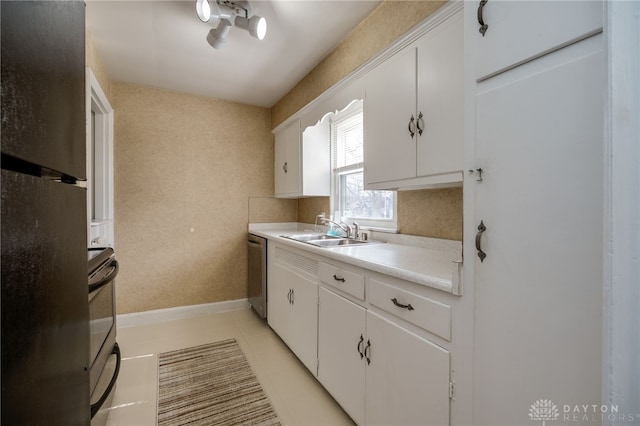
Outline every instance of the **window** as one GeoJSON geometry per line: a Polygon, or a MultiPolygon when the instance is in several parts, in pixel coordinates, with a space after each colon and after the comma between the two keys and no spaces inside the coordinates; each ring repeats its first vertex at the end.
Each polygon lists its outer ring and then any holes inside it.
{"type": "Polygon", "coordinates": [[[354,220],[362,226],[373,228],[382,228],[395,231],[397,221],[395,213],[396,207],[395,191],[372,191],[364,189],[363,158],[363,116],[362,101],[356,101],[348,108],[334,116],[331,121],[332,161],[332,189],[331,204],[337,221],[341,220],[350,225],[354,220]]]}

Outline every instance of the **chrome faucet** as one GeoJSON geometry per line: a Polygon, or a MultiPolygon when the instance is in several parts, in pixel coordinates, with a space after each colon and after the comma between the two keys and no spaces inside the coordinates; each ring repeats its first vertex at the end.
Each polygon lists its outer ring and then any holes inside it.
{"type": "Polygon", "coordinates": [[[360,239],[360,227],[358,223],[354,221],[353,223],[354,229],[354,233],[353,238],[358,239],[360,239]]]}
{"type": "Polygon", "coordinates": [[[342,222],[338,223],[332,220],[324,218],[322,218],[322,223],[325,224],[328,222],[333,224],[340,228],[346,234],[346,238],[351,238],[351,231],[350,227],[342,222]]]}

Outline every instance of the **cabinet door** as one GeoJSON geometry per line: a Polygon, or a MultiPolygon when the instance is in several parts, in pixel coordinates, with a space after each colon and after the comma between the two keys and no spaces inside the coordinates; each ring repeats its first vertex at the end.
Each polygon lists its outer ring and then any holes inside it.
{"type": "Polygon", "coordinates": [[[317,341],[318,319],[318,286],[317,282],[301,276],[297,274],[290,272],[288,277],[288,281],[291,285],[293,291],[291,296],[292,304],[292,314],[290,320],[291,334],[290,347],[304,365],[316,376],[317,374],[317,341]]]}
{"type": "Polygon", "coordinates": [[[290,272],[275,262],[267,266],[271,269],[268,282],[268,307],[267,312],[269,325],[287,344],[291,339],[291,333],[290,329],[291,325],[291,313],[290,294],[291,286],[289,280],[290,272]]]}
{"type": "Polygon", "coordinates": [[[464,120],[463,115],[463,13],[460,11],[427,33],[418,43],[418,113],[423,115],[424,129],[423,134],[418,136],[417,155],[417,176],[425,176],[462,171],[463,167],[464,120]]]}
{"type": "Polygon", "coordinates": [[[367,351],[367,355],[370,360],[366,373],[366,425],[449,425],[449,382],[450,356],[448,351],[369,311],[367,315],[367,344],[371,344],[367,351]]]}
{"type": "Polygon", "coordinates": [[[416,118],[416,48],[412,47],[398,53],[368,73],[366,77],[366,96],[364,106],[364,142],[365,184],[390,181],[416,177],[416,133],[412,138],[408,128],[411,117],[416,118]]]}
{"type": "Polygon", "coordinates": [[[488,80],[476,98],[476,147],[477,165],[483,168],[483,182],[475,184],[476,226],[482,219],[487,228],[481,240],[486,257],[481,264],[476,256],[475,279],[475,423],[498,425],[525,423],[529,420],[523,410],[542,396],[554,401],[600,401],[602,278],[602,165],[603,105],[605,78],[601,36],[596,36],[488,80]],[[503,401],[497,411],[496,401],[503,401]]]}
{"type": "MultiPolygon", "coordinates": [[[[482,9],[483,22],[488,25],[484,36],[478,31],[480,27],[475,16],[479,1],[475,1],[475,7],[470,7],[468,13],[474,14],[475,28],[469,28],[475,35],[476,77],[478,81],[540,56],[601,31],[603,19],[603,5],[601,1],[499,1],[489,0],[482,9]]],[[[472,6],[471,2],[467,5],[472,6]]]]}
{"type": "Polygon", "coordinates": [[[275,192],[276,196],[294,196],[301,193],[301,189],[300,128],[300,120],[296,121],[275,135],[275,159],[274,166],[275,192]]]}
{"type": "Polygon", "coordinates": [[[334,398],[357,424],[364,424],[365,408],[365,371],[366,363],[361,354],[364,349],[366,310],[342,297],[324,288],[320,288],[318,351],[319,366],[318,371],[318,379],[334,398]]]}

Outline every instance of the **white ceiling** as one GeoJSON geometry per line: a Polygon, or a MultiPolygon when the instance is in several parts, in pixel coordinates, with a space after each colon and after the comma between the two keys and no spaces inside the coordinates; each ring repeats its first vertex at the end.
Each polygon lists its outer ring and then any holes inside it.
{"type": "Polygon", "coordinates": [[[233,27],[228,35],[226,45],[220,50],[213,49],[206,41],[206,36],[213,25],[199,21],[195,11],[195,0],[171,1],[144,1],[88,0],[86,10],[87,27],[112,80],[141,84],[224,99],[252,105],[271,107],[326,56],[347,34],[379,4],[381,0],[252,0],[253,13],[267,18],[268,28],[266,38],[261,41],[251,37],[246,31],[233,27]]]}

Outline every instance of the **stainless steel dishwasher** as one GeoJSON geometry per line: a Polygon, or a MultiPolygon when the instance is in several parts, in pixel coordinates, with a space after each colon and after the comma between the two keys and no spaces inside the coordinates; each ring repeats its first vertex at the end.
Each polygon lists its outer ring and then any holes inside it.
{"type": "Polygon", "coordinates": [[[267,314],[267,239],[252,234],[248,234],[248,299],[249,303],[252,307],[262,318],[266,318],[267,314]]]}

